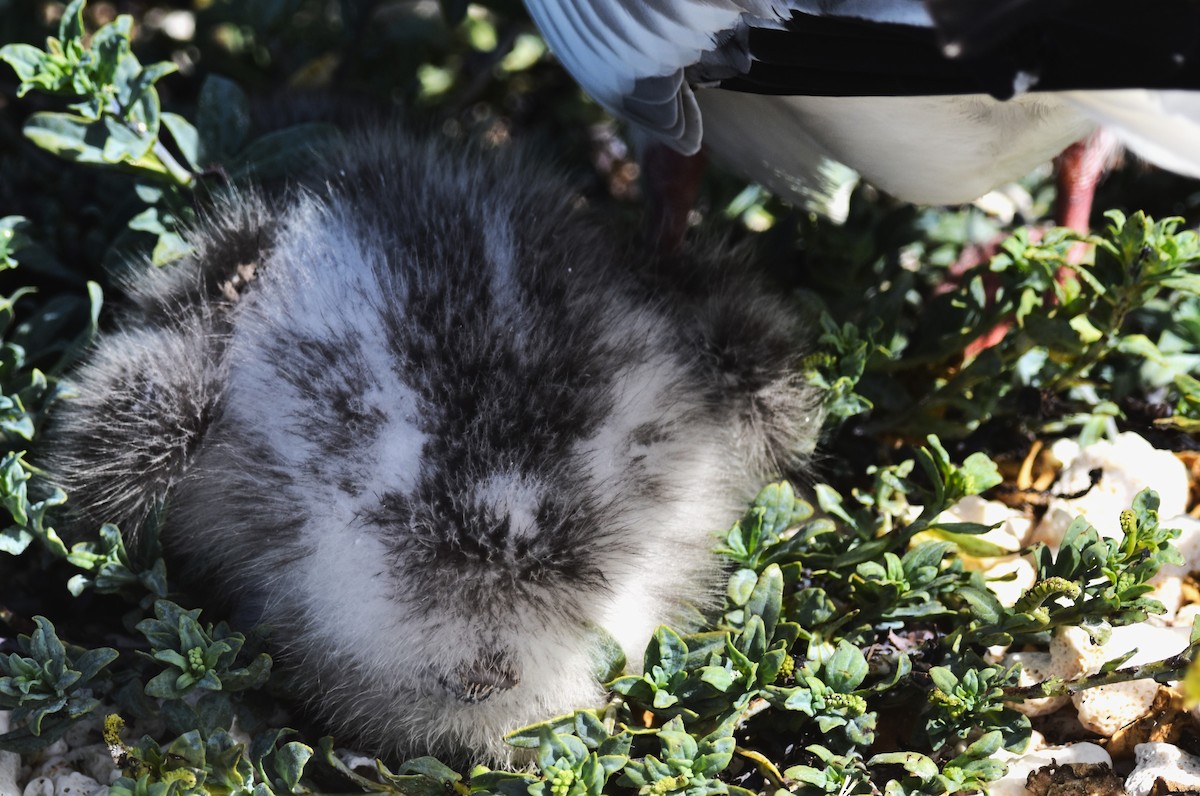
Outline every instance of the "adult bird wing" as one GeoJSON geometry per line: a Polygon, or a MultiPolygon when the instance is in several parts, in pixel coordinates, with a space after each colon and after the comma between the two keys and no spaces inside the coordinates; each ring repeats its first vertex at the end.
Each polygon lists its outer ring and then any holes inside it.
{"type": "Polygon", "coordinates": [[[559,0],[526,0],[526,7],[554,53],[590,96],[613,114],[626,119],[683,154],[698,152],[703,134],[700,113],[691,87],[685,77],[685,69],[719,53],[718,38],[740,27],[744,14],[764,20],[781,19],[788,4],[782,0],[559,0]]]}
{"type": "Polygon", "coordinates": [[[1200,0],[1163,0],[1141,5],[1122,0],[525,0],[552,49],[589,95],[640,131],[682,153],[694,153],[704,139],[719,158],[775,189],[805,199],[830,195],[832,159],[843,161],[898,197],[914,201],[947,203],[969,200],[1058,153],[1062,147],[1103,123],[1140,155],[1167,168],[1194,175],[1200,168],[1197,103],[1190,94],[1122,89],[1200,89],[1200,0]],[[693,87],[718,87],[742,93],[698,92],[693,87]]]}

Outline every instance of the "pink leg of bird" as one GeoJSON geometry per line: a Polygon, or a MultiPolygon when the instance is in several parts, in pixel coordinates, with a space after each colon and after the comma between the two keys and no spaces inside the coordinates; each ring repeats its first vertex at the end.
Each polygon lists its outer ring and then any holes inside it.
{"type": "Polygon", "coordinates": [[[688,226],[688,218],[696,203],[706,162],[703,152],[690,156],[682,155],[659,143],[648,143],[641,159],[644,184],[651,210],[651,234],[660,252],[669,255],[679,251],[688,226]]]}
{"type": "MultiPolygon", "coordinates": [[[[1054,211],[1055,224],[1086,235],[1090,230],[1090,217],[1096,188],[1119,151],[1119,145],[1111,135],[1102,130],[1097,131],[1067,147],[1054,161],[1056,192],[1054,211]]],[[[967,345],[964,350],[965,359],[970,360],[983,351],[999,343],[1010,328],[1010,322],[1004,321],[967,345]]],[[[983,260],[979,251],[964,253],[963,263],[970,268],[983,260]]],[[[1083,257],[1086,248],[1080,243],[1068,254],[1072,261],[1077,261],[1083,257]]],[[[1070,277],[1071,269],[1063,267],[1057,275],[1060,281],[1070,277]]]]}
{"type": "Polygon", "coordinates": [[[1096,187],[1111,163],[1118,146],[1114,138],[1102,130],[1098,130],[1087,137],[1067,147],[1055,160],[1056,193],[1054,215],[1056,224],[1086,235],[1090,230],[1090,216],[1096,187]]]}

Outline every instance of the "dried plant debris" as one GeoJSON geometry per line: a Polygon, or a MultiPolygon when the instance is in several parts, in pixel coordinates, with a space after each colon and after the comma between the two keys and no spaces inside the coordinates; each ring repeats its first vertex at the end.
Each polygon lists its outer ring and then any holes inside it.
{"type": "Polygon", "coordinates": [[[1126,791],[1123,780],[1108,766],[1100,764],[1068,764],[1066,765],[1049,765],[1030,774],[1027,781],[1027,793],[1031,796],[1125,796],[1126,791]]]}
{"type": "Polygon", "coordinates": [[[1165,743],[1176,744],[1186,735],[1195,735],[1199,729],[1195,719],[1185,707],[1183,695],[1177,690],[1159,685],[1153,701],[1147,710],[1134,721],[1119,728],[1109,737],[1105,747],[1114,759],[1133,759],[1138,745],[1150,743],[1165,743]]]}

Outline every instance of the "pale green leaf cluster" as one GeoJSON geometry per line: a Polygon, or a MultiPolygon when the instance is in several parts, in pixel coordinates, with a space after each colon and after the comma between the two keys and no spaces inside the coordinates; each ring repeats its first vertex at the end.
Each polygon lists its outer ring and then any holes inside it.
{"type": "Polygon", "coordinates": [[[129,46],[134,19],[123,14],[93,33],[86,45],[83,10],[87,0],[73,0],[63,11],[57,37],[48,37],[45,51],[28,44],[9,44],[0,49],[0,58],[15,70],[20,83],[18,97],[33,90],[76,99],[66,112],[39,112],[30,117],[25,127],[25,135],[40,147],[74,162],[119,168],[154,179],[180,185],[190,184],[194,175],[179,164],[159,138],[162,128],[180,130],[185,141],[191,125],[178,115],[162,113],[154,83],[177,69],[174,63],[164,62],[143,66],[129,46]]]}
{"type": "Polygon", "coordinates": [[[1137,390],[1167,389],[1177,413],[1160,424],[1183,429],[1195,428],[1197,348],[1200,343],[1200,244],[1195,231],[1182,229],[1179,217],[1154,220],[1141,213],[1108,212],[1105,230],[1085,237],[1069,230],[1020,228],[1001,243],[995,256],[918,303],[895,293],[914,279],[902,274],[892,290],[866,289],[847,284],[848,299],[856,298],[855,319],[835,321],[825,298],[812,298],[823,331],[805,365],[809,381],[825,389],[829,420],[836,424],[852,418],[867,429],[961,438],[987,422],[1033,423],[1040,432],[1074,431],[1086,442],[1105,434],[1124,399],[1138,396],[1137,390]],[[1032,389],[1069,404],[1071,412],[1044,420],[1021,416],[1023,397],[1032,389]],[[933,377],[932,389],[915,395],[904,384],[916,374],[923,384],[933,377]],[[984,335],[1001,331],[996,342],[974,351],[969,348],[984,335]]]}

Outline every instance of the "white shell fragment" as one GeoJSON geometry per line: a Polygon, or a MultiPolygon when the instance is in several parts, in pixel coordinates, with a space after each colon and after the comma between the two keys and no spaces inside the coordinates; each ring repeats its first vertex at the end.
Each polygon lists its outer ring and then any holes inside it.
{"type": "MultiPolygon", "coordinates": [[[[1084,630],[1073,628],[1057,635],[1063,642],[1059,655],[1074,655],[1084,668],[1083,674],[1095,673],[1106,662],[1133,650],[1138,650],[1122,667],[1134,666],[1158,661],[1181,652],[1188,644],[1189,628],[1177,627],[1158,627],[1145,623],[1113,629],[1111,637],[1104,645],[1093,645],[1084,630]]],[[[1107,737],[1146,714],[1153,703],[1159,684],[1150,678],[1087,689],[1072,696],[1082,726],[1107,737]]]]}
{"type": "MultiPolygon", "coordinates": [[[[1012,653],[1005,658],[1005,664],[1010,666],[1015,663],[1020,663],[1022,668],[1019,675],[1018,686],[1030,686],[1044,681],[1053,676],[1068,677],[1072,675],[1056,670],[1051,653],[1031,651],[1012,653]]],[[[1045,715],[1056,711],[1066,705],[1069,700],[1068,696],[1059,696],[1034,699],[1013,703],[1012,707],[1029,717],[1045,715]]]]}
{"type": "Polygon", "coordinates": [[[81,773],[73,771],[64,771],[51,778],[46,776],[35,778],[28,783],[21,796],[103,796],[108,793],[109,787],[101,785],[93,779],[81,773]]]}
{"type": "Polygon", "coordinates": [[[1163,779],[1172,793],[1194,793],[1200,791],[1200,759],[1184,752],[1176,746],[1165,743],[1146,743],[1137,745],[1135,750],[1137,766],[1125,781],[1125,789],[1130,796],[1147,796],[1158,779],[1163,779]]]}
{"type": "Polygon", "coordinates": [[[1145,488],[1153,488],[1160,497],[1159,517],[1169,518],[1186,512],[1189,481],[1186,467],[1173,453],[1153,448],[1143,437],[1131,432],[1124,432],[1113,441],[1098,442],[1076,452],[1076,446],[1056,444],[1051,450],[1065,465],[1054,488],[1056,494],[1078,497],[1052,499],[1043,519],[1034,531],[1033,539],[1057,547],[1074,518],[1081,515],[1094,525],[1102,536],[1117,538],[1122,536],[1119,521],[1121,511],[1129,508],[1135,496],[1145,488]],[[1093,486],[1093,474],[1097,470],[1098,478],[1093,486]]]}
{"type": "Polygon", "coordinates": [[[993,559],[994,563],[982,570],[989,588],[996,596],[1002,605],[1011,608],[1024,593],[1036,583],[1036,568],[1031,562],[1024,558],[1014,555],[1008,557],[993,559]]]}
{"type": "Polygon", "coordinates": [[[965,567],[982,571],[990,588],[1004,606],[1012,606],[1036,580],[1036,571],[1032,563],[1016,555],[1026,544],[1032,529],[1032,523],[1024,514],[996,501],[989,501],[977,496],[968,496],[941,514],[937,521],[944,523],[970,522],[997,527],[975,537],[1007,551],[1008,555],[978,558],[963,554],[962,559],[965,567]]]}
{"type": "Polygon", "coordinates": [[[1000,526],[976,537],[991,543],[1011,553],[1019,551],[1025,544],[1031,530],[1031,521],[1021,513],[1000,502],[986,500],[978,496],[972,495],[964,498],[939,516],[938,522],[965,522],[1000,526]]]}
{"type": "MultiPolygon", "coordinates": [[[[1049,652],[1018,652],[1004,656],[1005,665],[1020,663],[1022,667],[1019,683],[1027,686],[1055,676],[1067,680],[1098,672],[1104,664],[1132,650],[1138,650],[1123,666],[1135,666],[1160,660],[1186,649],[1190,629],[1186,627],[1160,627],[1142,623],[1137,625],[1114,628],[1108,642],[1102,645],[1093,643],[1087,631],[1080,628],[1059,628],[1052,639],[1049,652]]],[[[1072,697],[1081,726],[1107,737],[1146,714],[1153,704],[1159,684],[1149,678],[1083,690],[1072,697]]],[[[1013,706],[1027,716],[1044,716],[1065,705],[1066,697],[1031,700],[1013,706]]]]}
{"type": "MultiPolygon", "coordinates": [[[[106,796],[110,786],[120,775],[106,746],[92,742],[101,722],[100,717],[95,715],[86,718],[76,724],[61,738],[34,755],[29,755],[23,760],[16,754],[0,752],[0,796],[106,796]]],[[[10,714],[0,710],[0,734],[8,731],[10,714]]]]}
{"type": "MultiPolygon", "coordinates": [[[[19,792],[17,782],[21,764],[20,756],[15,753],[0,751],[0,796],[16,796],[19,792]]],[[[10,728],[10,711],[0,711],[0,734],[8,732],[10,728]]]]}
{"type": "Polygon", "coordinates": [[[1082,628],[1076,627],[1057,628],[1051,643],[1050,652],[1060,669],[1072,677],[1097,671],[1108,659],[1103,647],[1092,643],[1090,634],[1082,628]]]}
{"type": "MultiPolygon", "coordinates": [[[[1186,563],[1165,568],[1152,580],[1156,597],[1167,607],[1167,615],[1156,618],[1158,625],[1175,623],[1167,628],[1148,623],[1114,629],[1105,645],[1093,644],[1088,632],[1080,628],[1060,628],[1054,633],[1049,652],[1015,652],[1003,657],[1005,664],[1021,664],[1020,684],[1029,685],[1054,677],[1068,680],[1098,672],[1104,664],[1136,648],[1137,652],[1123,667],[1159,661],[1186,648],[1193,610],[1176,620],[1182,601],[1182,580],[1200,558],[1200,522],[1184,514],[1190,481],[1184,464],[1170,452],[1157,450],[1139,435],[1124,432],[1113,441],[1100,442],[1082,450],[1072,442],[1057,442],[1051,452],[1065,465],[1053,491],[1057,494],[1039,527],[1033,530],[1021,514],[1000,503],[969,497],[942,515],[944,522],[975,522],[998,526],[981,537],[1013,554],[981,560],[964,556],[964,565],[986,572],[991,589],[1010,607],[1034,582],[1033,564],[1015,553],[1035,541],[1057,546],[1075,516],[1085,516],[1103,536],[1120,537],[1120,512],[1129,508],[1136,494],[1148,487],[1159,492],[1161,524],[1182,529],[1177,545],[1186,563]],[[995,579],[1009,573],[1008,580],[995,579]]],[[[1158,683],[1148,679],[1084,690],[1072,698],[1081,726],[1107,737],[1146,714],[1158,693],[1158,683]]],[[[1014,707],[1029,716],[1047,716],[1065,705],[1067,697],[1033,699],[1014,707]]]]}
{"type": "Polygon", "coordinates": [[[1158,683],[1151,679],[1144,679],[1085,689],[1071,698],[1078,712],[1080,723],[1087,729],[1107,737],[1146,714],[1152,705],[1158,690],[1158,683]]]}

